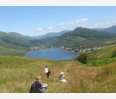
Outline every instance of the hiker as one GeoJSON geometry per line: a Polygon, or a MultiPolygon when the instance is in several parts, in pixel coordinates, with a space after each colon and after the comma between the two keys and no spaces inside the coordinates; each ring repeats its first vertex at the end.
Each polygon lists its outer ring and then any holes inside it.
{"type": "Polygon", "coordinates": [[[43,83],[42,84],[41,76],[37,76],[36,79],[36,81],[32,84],[30,89],[30,93],[43,93],[47,92],[47,84],[43,83]]]}
{"type": "Polygon", "coordinates": [[[45,68],[45,73],[47,77],[48,79],[51,73],[49,68],[48,70],[47,64],[45,68]]]}
{"type": "Polygon", "coordinates": [[[61,82],[66,82],[65,75],[64,77],[64,72],[60,72],[59,79],[61,82]]]}

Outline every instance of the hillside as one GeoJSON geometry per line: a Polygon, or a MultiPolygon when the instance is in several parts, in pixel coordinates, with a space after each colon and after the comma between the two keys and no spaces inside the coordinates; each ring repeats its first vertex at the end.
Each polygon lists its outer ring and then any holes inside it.
{"type": "Polygon", "coordinates": [[[112,33],[116,34],[116,26],[114,26],[100,30],[102,31],[112,33]]]}
{"type": "Polygon", "coordinates": [[[79,47],[83,48],[87,48],[91,47],[102,46],[106,44],[107,42],[111,42],[109,43],[116,41],[116,34],[109,33],[105,32],[98,31],[91,29],[79,27],[80,28],[76,28],[75,30],[65,33],[62,35],[54,42],[53,43],[54,46],[63,46],[71,48],[81,48],[79,47]]]}
{"type": "Polygon", "coordinates": [[[108,64],[116,61],[116,44],[114,44],[106,46],[101,49],[97,50],[85,51],[81,51],[81,52],[78,57],[75,58],[76,61],[80,61],[80,62],[89,66],[99,66],[108,64]]]}
{"type": "Polygon", "coordinates": [[[98,51],[97,50],[95,54],[99,57],[98,58],[102,59],[103,58],[107,58],[112,57],[112,54],[115,50],[116,52],[116,44],[112,44],[114,45],[107,46],[102,49],[98,51]]]}
{"type": "MultiPolygon", "coordinates": [[[[93,93],[97,92],[101,93],[106,92],[116,92],[116,85],[115,87],[116,81],[116,57],[112,57],[112,54],[115,50],[116,52],[116,44],[112,44],[114,45],[107,46],[100,50],[94,52],[94,55],[99,58],[95,59],[97,60],[92,60],[90,61],[86,64],[81,63],[76,60],[60,61],[53,60],[32,58],[8,56],[4,56],[0,57],[0,92],[3,93],[7,93],[5,92],[12,93],[28,93],[31,85],[35,80],[35,78],[37,75],[41,75],[42,77],[43,82],[46,82],[48,85],[48,93],[86,93],[93,93]],[[58,78],[59,74],[62,70],[64,72],[66,77],[67,83],[63,84],[64,83],[59,82],[58,78]],[[51,71],[51,75],[50,79],[48,79],[45,77],[44,70],[45,64],[46,66],[47,64],[51,71]]],[[[91,54],[90,52],[89,56],[91,54]]]]}
{"type": "Polygon", "coordinates": [[[19,47],[26,47],[30,45],[30,44],[29,40],[25,38],[22,36],[17,36],[13,34],[12,35],[8,33],[3,32],[5,33],[1,32],[0,32],[0,45],[2,46],[9,47],[13,48],[12,47],[16,48],[19,47]]]}
{"type": "Polygon", "coordinates": [[[62,30],[64,31],[57,32],[53,32],[47,33],[45,35],[39,36],[35,36],[31,38],[35,39],[41,39],[50,38],[57,37],[67,32],[69,32],[69,30],[62,30]]]}
{"type": "Polygon", "coordinates": [[[12,48],[1,46],[0,47],[0,56],[24,56],[29,50],[30,49],[22,48],[12,48]]]}
{"type": "Polygon", "coordinates": [[[17,55],[15,56],[19,55],[17,56],[21,55],[25,55],[26,52],[30,51],[30,47],[42,45],[43,43],[43,42],[38,40],[36,41],[32,39],[32,38],[28,36],[24,36],[18,33],[14,32],[7,33],[5,32],[0,32],[0,55],[17,55]]]}
{"type": "Polygon", "coordinates": [[[37,75],[41,75],[42,77],[43,82],[46,82],[48,85],[48,92],[51,93],[61,93],[68,92],[72,93],[81,92],[115,92],[116,90],[116,85],[115,87],[116,79],[116,70],[115,66],[116,62],[111,63],[104,66],[104,65],[99,66],[101,67],[89,67],[79,63],[75,61],[57,61],[42,59],[30,59],[22,57],[0,57],[0,92],[4,93],[8,92],[9,93],[28,93],[31,85],[35,80],[35,78],[37,75]],[[59,73],[64,70],[67,81],[67,83],[65,84],[60,83],[58,80],[59,73]],[[51,70],[51,77],[49,80],[45,78],[45,76],[43,72],[45,65],[48,65],[51,70]]]}
{"type": "Polygon", "coordinates": [[[67,31],[67,30],[56,33],[49,33],[43,36],[41,40],[40,38],[38,39],[32,37],[26,36],[25,36],[15,32],[8,32],[10,33],[2,32],[1,30],[0,35],[0,47],[2,48],[0,56],[1,55],[19,55],[24,53],[25,55],[25,52],[30,51],[30,49],[39,49],[48,48],[52,46],[53,47],[58,47],[62,46],[70,48],[74,49],[72,50],[83,48],[81,49],[86,48],[97,47],[101,46],[108,45],[112,44],[116,42],[116,35],[115,33],[111,33],[105,32],[100,31],[86,28],[79,27],[74,30],[70,31],[67,31]]]}
{"type": "MultiPolygon", "coordinates": [[[[101,65],[102,64],[112,63],[112,62],[116,61],[116,44],[112,44],[114,45],[106,46],[100,50],[96,51],[93,53],[92,54],[97,58],[95,59],[91,59],[89,62],[88,60],[88,65],[97,66],[101,65]]],[[[91,55],[90,53],[89,55],[91,55]]]]}

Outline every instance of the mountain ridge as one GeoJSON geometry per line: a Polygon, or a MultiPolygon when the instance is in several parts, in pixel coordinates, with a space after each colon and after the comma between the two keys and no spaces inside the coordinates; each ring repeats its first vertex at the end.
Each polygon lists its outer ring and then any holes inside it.
{"type": "Polygon", "coordinates": [[[105,42],[106,41],[112,41],[112,39],[116,40],[116,35],[111,33],[100,31],[95,30],[86,28],[79,27],[77,28],[76,28],[73,30],[69,32],[65,33],[58,38],[53,44],[55,46],[64,46],[74,48],[76,48],[80,46],[84,48],[89,47],[102,46],[105,42]]]}
{"type": "MultiPolygon", "coordinates": [[[[28,50],[32,48],[33,47],[38,46],[42,46],[40,45],[49,47],[51,46],[56,47],[65,46],[63,47],[68,47],[73,49],[80,48],[89,48],[93,47],[102,46],[106,44],[107,43],[115,43],[116,41],[116,35],[115,33],[111,33],[104,31],[86,28],[84,27],[79,27],[75,28],[76,29],[70,31],[68,30],[63,31],[59,32],[54,35],[40,39],[41,38],[37,39],[33,39],[35,38],[29,36],[25,36],[19,33],[15,32],[5,32],[1,31],[0,34],[0,46],[8,48],[19,49],[28,49],[28,50]]],[[[116,26],[112,27],[115,28],[116,26]]]]}

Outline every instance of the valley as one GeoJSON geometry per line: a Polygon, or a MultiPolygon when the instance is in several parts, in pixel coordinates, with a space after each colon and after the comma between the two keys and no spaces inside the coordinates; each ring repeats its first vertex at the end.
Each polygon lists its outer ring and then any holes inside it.
{"type": "Polygon", "coordinates": [[[3,93],[29,93],[29,90],[34,80],[37,75],[41,75],[42,76],[42,80],[48,84],[48,93],[87,93],[112,92],[116,92],[116,38],[116,34],[112,33],[95,30],[79,27],[71,31],[65,31],[67,32],[60,35],[50,37],[50,34],[49,37],[42,38],[38,38],[26,36],[21,35],[17,33],[12,33],[0,32],[0,92],[3,93]],[[80,52],[79,56],[78,56],[73,59],[69,60],[52,60],[41,58],[29,58],[25,57],[26,53],[31,52],[48,49],[49,48],[62,48],[69,51],[73,51],[74,52],[75,50],[80,51],[80,52]],[[59,82],[58,78],[59,74],[62,70],[64,72],[66,77],[67,83],[63,84],[64,83],[59,82]],[[46,78],[44,73],[43,72],[46,65],[50,68],[51,72],[51,76],[49,80],[46,78]],[[92,50],[96,48],[97,50],[92,50]]]}

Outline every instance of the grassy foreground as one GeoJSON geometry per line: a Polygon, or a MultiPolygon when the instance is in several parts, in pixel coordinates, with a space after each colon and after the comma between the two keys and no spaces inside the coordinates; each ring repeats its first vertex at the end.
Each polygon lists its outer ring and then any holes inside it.
{"type": "Polygon", "coordinates": [[[114,62],[99,66],[100,67],[92,67],[86,66],[82,64],[72,60],[70,61],[56,61],[44,59],[32,59],[21,57],[7,56],[3,56],[5,57],[0,57],[0,92],[2,93],[6,92],[11,93],[28,93],[31,85],[35,79],[35,78],[37,75],[41,75],[44,83],[45,81],[48,85],[48,92],[51,93],[62,93],[86,92],[116,92],[116,62],[114,62]],[[64,71],[66,76],[67,82],[66,84],[60,83],[58,80],[58,78],[60,71],[64,71]],[[48,81],[48,78],[47,80],[44,74],[44,66],[47,65],[51,70],[51,77],[48,81]]]}

